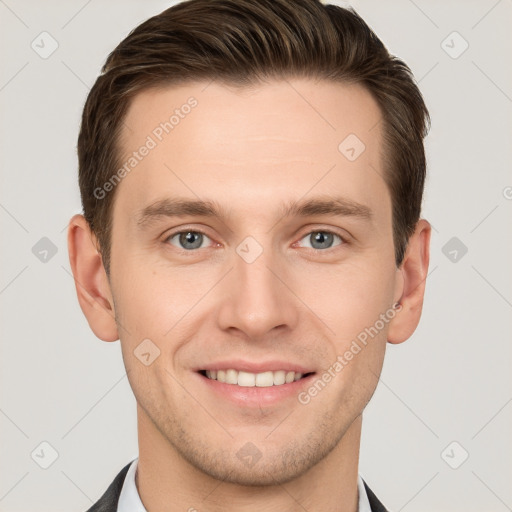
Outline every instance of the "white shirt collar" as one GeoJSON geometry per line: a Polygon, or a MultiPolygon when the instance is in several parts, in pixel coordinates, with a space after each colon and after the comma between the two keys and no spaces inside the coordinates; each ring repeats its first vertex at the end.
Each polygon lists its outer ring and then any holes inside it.
{"type": "MultiPolygon", "coordinates": [[[[135,482],[135,477],[137,468],[138,458],[136,458],[131,464],[126,475],[118,502],[117,512],[147,512],[141,501],[135,482]]],[[[358,503],[358,512],[371,512],[371,509],[366,491],[362,478],[358,475],[358,494],[359,498],[358,503]]]]}
{"type": "Polygon", "coordinates": [[[117,512],[147,512],[141,501],[135,482],[135,477],[137,468],[138,458],[135,458],[131,464],[126,475],[120,495],[117,508],[117,512]]]}

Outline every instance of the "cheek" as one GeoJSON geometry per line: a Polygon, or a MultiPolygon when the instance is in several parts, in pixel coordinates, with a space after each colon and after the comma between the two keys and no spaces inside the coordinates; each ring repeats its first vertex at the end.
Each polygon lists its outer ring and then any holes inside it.
{"type": "MultiPolygon", "coordinates": [[[[315,305],[313,310],[329,328],[329,357],[325,370],[318,377],[334,384],[325,386],[331,389],[324,395],[327,401],[342,410],[362,410],[375,390],[381,370],[385,353],[389,323],[396,313],[392,310],[395,272],[393,264],[388,264],[378,258],[355,265],[348,265],[324,276],[323,282],[327,283],[322,294],[303,285],[304,302],[315,305]]],[[[318,277],[310,273],[308,278],[318,281],[318,277]]],[[[316,388],[322,389],[322,383],[318,383],[316,388]]],[[[313,394],[318,393],[317,389],[311,389],[313,394]]]]}
{"type": "Polygon", "coordinates": [[[393,301],[395,272],[393,265],[385,264],[376,260],[372,262],[361,262],[357,264],[342,265],[335,269],[325,270],[320,269],[316,270],[311,269],[301,274],[308,277],[297,280],[297,293],[328,327],[332,336],[335,341],[338,352],[367,328],[373,326],[379,319],[381,314],[385,314],[392,305],[393,301]],[[310,285],[317,282],[316,286],[310,285]]]}
{"type": "Polygon", "coordinates": [[[116,307],[116,318],[122,323],[130,338],[151,337],[162,339],[187,312],[205,291],[201,289],[201,280],[187,278],[187,273],[176,269],[171,273],[153,269],[141,259],[141,261],[125,262],[117,268],[116,285],[113,289],[116,307]],[[124,278],[120,276],[130,276],[124,278]]]}

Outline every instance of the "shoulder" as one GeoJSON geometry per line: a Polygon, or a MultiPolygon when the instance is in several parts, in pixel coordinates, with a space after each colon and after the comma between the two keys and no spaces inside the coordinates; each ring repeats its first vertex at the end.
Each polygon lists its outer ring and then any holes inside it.
{"type": "Polygon", "coordinates": [[[368,500],[370,504],[372,512],[388,512],[386,508],[384,506],[364,481],[364,483],[365,488],[368,498],[368,500]]]}
{"type": "Polygon", "coordinates": [[[86,512],[116,512],[119,498],[126,475],[131,464],[131,461],[120,471],[100,499],[91,507],[86,512]]]}

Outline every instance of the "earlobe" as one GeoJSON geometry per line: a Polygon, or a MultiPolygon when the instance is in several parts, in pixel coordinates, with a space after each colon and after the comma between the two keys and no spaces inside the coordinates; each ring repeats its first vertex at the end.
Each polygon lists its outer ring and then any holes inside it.
{"type": "Polygon", "coordinates": [[[98,251],[96,239],[83,215],[74,215],[69,223],[68,232],[68,248],[71,268],[75,282],[76,290],[80,306],[94,334],[103,341],[116,341],[119,337],[115,317],[114,306],[109,282],[103,264],[100,252],[98,251]]]}
{"type": "Polygon", "coordinates": [[[422,309],[429,263],[429,253],[431,226],[425,219],[419,219],[414,232],[410,237],[404,259],[397,273],[397,287],[400,296],[397,300],[401,307],[399,311],[390,323],[388,334],[388,342],[395,344],[404,342],[413,334],[420,320],[422,309]]]}

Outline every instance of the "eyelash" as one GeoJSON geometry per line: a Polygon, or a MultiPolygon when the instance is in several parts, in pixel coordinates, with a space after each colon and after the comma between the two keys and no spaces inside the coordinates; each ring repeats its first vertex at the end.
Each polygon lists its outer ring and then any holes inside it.
{"type": "MultiPolygon", "coordinates": [[[[300,241],[314,233],[324,233],[332,235],[339,238],[341,242],[337,245],[324,249],[317,249],[310,247],[305,247],[318,253],[329,253],[337,247],[345,245],[349,243],[345,237],[334,231],[326,229],[315,229],[308,232],[298,240],[300,241]]],[[[211,239],[205,232],[198,229],[184,229],[174,232],[165,237],[164,243],[170,243],[170,240],[179,235],[187,233],[195,233],[203,235],[211,240],[211,239]]],[[[195,253],[199,250],[205,248],[199,248],[187,250],[180,247],[172,246],[178,251],[189,255],[195,253]]]]}

